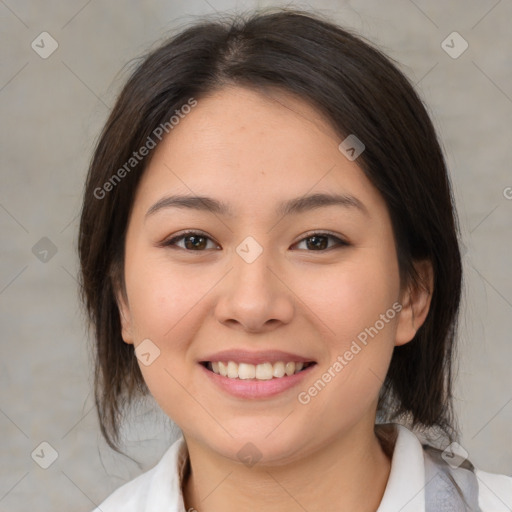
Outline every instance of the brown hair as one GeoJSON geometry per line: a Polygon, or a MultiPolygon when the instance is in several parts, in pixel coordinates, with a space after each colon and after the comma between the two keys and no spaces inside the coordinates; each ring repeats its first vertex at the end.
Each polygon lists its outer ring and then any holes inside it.
{"type": "Polygon", "coordinates": [[[139,394],[148,392],[136,360],[133,345],[123,343],[115,290],[125,293],[123,262],[126,229],[137,186],[152,153],[126,167],[136,150],[143,146],[156,129],[193,97],[200,101],[201,97],[228,84],[255,88],[276,87],[298,95],[325,114],[342,139],[354,133],[366,146],[356,162],[385,199],[391,217],[396,243],[401,279],[419,281],[413,265],[415,260],[428,259],[433,263],[434,285],[429,314],[411,342],[395,348],[387,376],[381,391],[377,414],[381,422],[403,417],[413,426],[438,429],[452,440],[457,436],[452,405],[452,363],[461,291],[462,273],[456,213],[445,161],[431,119],[413,87],[390,59],[360,37],[329,22],[318,15],[290,9],[277,9],[276,12],[256,13],[211,21],[201,20],[171,38],[142,58],[121,92],[99,138],[87,175],[79,232],[79,245],[81,296],[94,331],[95,347],[95,398],[102,432],[110,446],[116,449],[119,442],[119,424],[126,406],[139,394]],[[124,166],[123,180],[113,183],[111,178],[124,166]]]}

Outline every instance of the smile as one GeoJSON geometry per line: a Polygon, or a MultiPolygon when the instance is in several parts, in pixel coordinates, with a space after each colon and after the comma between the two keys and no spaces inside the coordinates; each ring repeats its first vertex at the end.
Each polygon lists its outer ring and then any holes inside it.
{"type": "Polygon", "coordinates": [[[274,363],[266,362],[260,364],[238,363],[231,361],[224,362],[218,361],[203,363],[207,369],[218,375],[232,379],[236,379],[247,380],[252,379],[264,381],[274,379],[279,379],[291,376],[302,371],[314,363],[312,362],[290,362],[278,361],[274,363]]]}
{"type": "Polygon", "coordinates": [[[261,362],[257,364],[230,361],[225,362],[219,361],[203,361],[198,365],[204,375],[215,388],[235,398],[247,400],[255,400],[270,399],[298,386],[317,365],[317,363],[308,361],[292,362],[276,361],[272,363],[268,362],[261,362]]]}

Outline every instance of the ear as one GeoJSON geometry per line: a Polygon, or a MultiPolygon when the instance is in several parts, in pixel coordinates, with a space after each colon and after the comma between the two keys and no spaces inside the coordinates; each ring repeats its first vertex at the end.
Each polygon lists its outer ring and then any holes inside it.
{"type": "Polygon", "coordinates": [[[429,311],[434,284],[434,275],[431,261],[427,260],[423,260],[413,263],[420,278],[420,283],[415,284],[411,281],[402,292],[400,302],[402,306],[398,320],[395,344],[397,346],[403,345],[413,339],[417,331],[423,324],[429,311]]]}
{"type": "Polygon", "coordinates": [[[121,334],[123,339],[125,343],[130,344],[134,344],[133,337],[133,327],[130,310],[127,299],[125,295],[122,291],[116,291],[116,300],[118,307],[120,316],[121,326],[121,334]]]}

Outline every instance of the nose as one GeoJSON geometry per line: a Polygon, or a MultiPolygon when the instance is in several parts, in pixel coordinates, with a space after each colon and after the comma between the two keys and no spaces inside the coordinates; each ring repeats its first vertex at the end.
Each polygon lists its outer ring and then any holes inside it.
{"type": "Polygon", "coordinates": [[[277,265],[275,269],[273,263],[267,255],[269,251],[264,250],[257,259],[249,263],[235,252],[233,258],[232,269],[223,281],[219,290],[220,295],[216,305],[215,312],[218,321],[229,327],[253,333],[270,331],[290,322],[293,318],[295,306],[294,294],[286,282],[277,265]]]}

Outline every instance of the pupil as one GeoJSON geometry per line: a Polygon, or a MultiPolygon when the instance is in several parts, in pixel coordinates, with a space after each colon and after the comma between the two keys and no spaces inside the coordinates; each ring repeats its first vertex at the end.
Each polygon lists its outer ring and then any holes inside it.
{"type": "MultiPolygon", "coordinates": [[[[308,248],[319,249],[324,249],[327,247],[326,243],[327,237],[323,236],[313,236],[308,238],[308,248]]],[[[204,243],[205,237],[199,236],[190,235],[185,239],[187,240],[186,244],[187,248],[204,248],[204,243]],[[188,243],[189,240],[192,243],[188,243]]]]}
{"type": "MultiPolygon", "coordinates": [[[[318,243],[311,245],[316,249],[320,248],[321,249],[325,249],[326,247],[326,237],[324,236],[313,236],[309,238],[310,242],[312,240],[314,240],[318,243]],[[319,239],[323,239],[323,243],[320,243],[320,247],[318,244],[319,239]]],[[[309,246],[309,241],[308,243],[308,248],[309,246]]]]}
{"type": "Polygon", "coordinates": [[[186,244],[187,248],[202,248],[202,247],[204,244],[197,245],[197,240],[201,240],[204,242],[205,237],[200,236],[188,235],[190,236],[186,237],[186,240],[193,240],[191,244],[190,245],[187,241],[186,244]]]}

